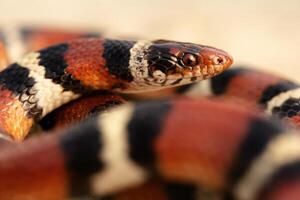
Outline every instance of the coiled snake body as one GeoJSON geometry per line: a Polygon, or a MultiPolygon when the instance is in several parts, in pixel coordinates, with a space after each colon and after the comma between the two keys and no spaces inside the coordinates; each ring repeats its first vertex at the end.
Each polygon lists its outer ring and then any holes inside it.
{"type": "MultiPolygon", "coordinates": [[[[295,127],[299,127],[300,96],[298,84],[270,74],[252,70],[235,68],[211,79],[176,89],[172,92],[193,96],[206,94],[220,97],[200,98],[181,97],[169,100],[156,100],[137,103],[128,103],[68,129],[56,130],[56,134],[44,135],[29,139],[20,145],[2,141],[2,148],[0,154],[0,181],[0,195],[0,199],[63,199],[88,195],[106,198],[124,199],[133,197],[130,192],[120,193],[115,196],[107,196],[140,184],[154,177],[166,182],[183,183],[178,189],[190,193],[184,199],[196,197],[192,185],[202,186],[219,193],[225,199],[268,199],[299,199],[299,167],[300,140],[298,131],[273,120],[266,119],[258,110],[282,119],[295,127]]],[[[206,46],[166,41],[142,42],[107,40],[101,38],[83,39],[52,47],[30,54],[1,72],[1,110],[0,121],[3,137],[21,140],[26,136],[33,123],[54,109],[71,100],[90,93],[95,90],[106,90],[122,92],[134,92],[146,89],[159,89],[210,77],[221,72],[231,64],[232,60],[225,52],[206,46]]],[[[82,105],[74,102],[70,110],[62,109],[64,114],[55,115],[54,120],[63,119],[82,105]]],[[[110,104],[121,103],[122,99],[110,96],[110,104]]],[[[89,106],[94,104],[96,97],[89,96],[87,101],[89,106]]],[[[156,199],[164,199],[163,194],[155,190],[156,199]]],[[[174,194],[169,198],[177,198],[174,194]]]]}

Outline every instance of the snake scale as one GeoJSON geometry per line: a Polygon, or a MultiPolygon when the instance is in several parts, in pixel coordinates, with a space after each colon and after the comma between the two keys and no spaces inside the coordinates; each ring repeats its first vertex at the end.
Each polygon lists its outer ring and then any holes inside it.
{"type": "Polygon", "coordinates": [[[3,139],[0,155],[0,181],[0,195],[0,199],[62,199],[73,198],[89,195],[104,199],[147,199],[142,195],[149,194],[148,199],[196,199],[196,186],[202,186],[220,194],[220,198],[248,200],[253,199],[299,199],[299,165],[300,137],[296,129],[299,125],[300,98],[299,85],[278,76],[263,72],[242,68],[235,68],[222,72],[232,64],[232,59],[227,53],[211,47],[171,41],[162,41],[142,42],[107,40],[102,38],[87,38],[49,47],[27,55],[1,72],[1,97],[3,113],[0,120],[3,138],[21,141],[27,134],[32,125],[43,117],[54,109],[58,108],[55,114],[50,118],[54,124],[83,117],[68,117],[84,106],[83,118],[89,112],[101,112],[104,107],[93,107],[100,98],[106,106],[124,103],[123,99],[113,94],[100,94],[100,96],[90,96],[94,91],[105,90],[120,92],[132,92],[166,88],[182,84],[193,83],[176,89],[171,89],[175,96],[186,96],[209,95],[211,97],[181,97],[124,104],[72,127],[64,129],[58,128],[50,133],[26,140],[21,144],[11,143],[3,139]],[[81,103],[74,101],[70,107],[60,108],[57,107],[83,95],[82,102],[87,94],[87,108],[81,103]],[[272,120],[265,117],[262,112],[277,118],[272,120]],[[164,183],[151,182],[154,176],[164,183]],[[112,54],[105,53],[107,43],[112,54]],[[212,79],[192,83],[207,78],[212,79]],[[41,90],[41,85],[49,85],[41,90]],[[52,104],[43,99],[51,99],[52,104]],[[185,196],[180,197],[180,190],[185,196]],[[280,123],[278,119],[282,120],[285,124],[280,123]]]}

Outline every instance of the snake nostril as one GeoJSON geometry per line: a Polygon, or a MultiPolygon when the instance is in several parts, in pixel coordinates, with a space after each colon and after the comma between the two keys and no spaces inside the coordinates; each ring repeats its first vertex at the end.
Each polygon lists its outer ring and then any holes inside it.
{"type": "Polygon", "coordinates": [[[218,60],[217,60],[220,64],[223,63],[224,60],[222,58],[218,58],[218,60]]]}
{"type": "Polygon", "coordinates": [[[218,65],[223,64],[226,62],[226,59],[222,57],[217,56],[217,58],[216,56],[213,60],[214,64],[218,65]]]}

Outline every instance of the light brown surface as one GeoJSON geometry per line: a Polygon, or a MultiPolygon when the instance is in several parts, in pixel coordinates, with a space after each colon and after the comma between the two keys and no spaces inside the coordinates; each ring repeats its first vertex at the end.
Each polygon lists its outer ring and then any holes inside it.
{"type": "Polygon", "coordinates": [[[46,0],[42,1],[34,0],[0,0],[1,9],[0,16],[0,24],[6,24],[18,23],[50,25],[65,27],[92,28],[103,30],[110,36],[123,36],[145,38],[163,38],[204,43],[222,48],[232,53],[237,63],[245,63],[286,75],[295,79],[300,75],[300,69],[298,59],[300,52],[300,13],[298,9],[300,5],[300,0],[290,0],[286,1],[276,0],[254,0],[248,1],[226,0],[153,0],[149,1],[143,0],[90,0],[86,1],[76,0],[46,0]]]}

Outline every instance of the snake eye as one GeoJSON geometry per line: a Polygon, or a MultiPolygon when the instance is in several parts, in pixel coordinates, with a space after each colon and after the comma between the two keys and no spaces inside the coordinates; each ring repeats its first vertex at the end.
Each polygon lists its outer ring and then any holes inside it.
{"type": "Polygon", "coordinates": [[[184,55],[182,60],[184,65],[191,67],[195,66],[197,63],[197,59],[195,55],[191,54],[186,54],[184,55]]]}

